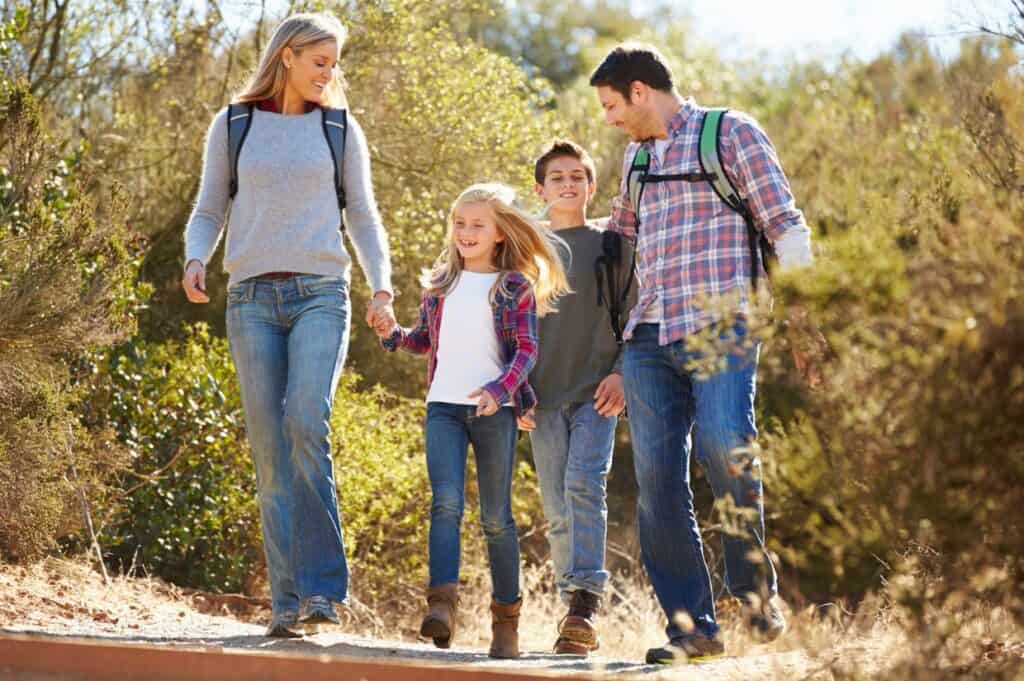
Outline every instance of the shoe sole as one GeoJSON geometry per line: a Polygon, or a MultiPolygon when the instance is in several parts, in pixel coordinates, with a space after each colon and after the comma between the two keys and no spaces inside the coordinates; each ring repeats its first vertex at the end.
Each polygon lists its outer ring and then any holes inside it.
{"type": "Polygon", "coordinates": [[[567,622],[559,631],[560,636],[571,643],[586,647],[589,650],[598,650],[598,640],[596,632],[591,627],[575,627],[567,622]]]}
{"type": "Polygon", "coordinates": [[[326,626],[340,626],[340,620],[335,618],[330,617],[324,613],[314,613],[308,617],[300,620],[300,624],[307,635],[312,635],[323,632],[326,626]]]}
{"type": "Polygon", "coordinates": [[[451,643],[451,632],[449,627],[441,620],[434,618],[426,618],[421,626],[420,633],[422,637],[432,639],[436,647],[446,649],[450,647],[451,643]]]}
{"type": "Polygon", "coordinates": [[[645,658],[645,664],[669,665],[678,664],[697,664],[722,658],[726,656],[724,652],[722,653],[715,653],[696,656],[664,658],[649,654],[645,658]]]}
{"type": "Polygon", "coordinates": [[[265,636],[269,638],[294,639],[303,637],[303,633],[292,626],[278,625],[266,632],[265,636]]]}

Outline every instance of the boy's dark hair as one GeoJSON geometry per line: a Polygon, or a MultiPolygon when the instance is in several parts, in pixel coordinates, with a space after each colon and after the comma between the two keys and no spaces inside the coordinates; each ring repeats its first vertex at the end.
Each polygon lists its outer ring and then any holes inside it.
{"type": "Polygon", "coordinates": [[[658,91],[671,92],[674,86],[672,73],[665,59],[655,47],[646,43],[628,42],[619,45],[610,52],[592,74],[590,80],[591,87],[607,86],[618,92],[629,102],[630,98],[630,86],[632,82],[639,81],[658,91]]]}
{"type": "Polygon", "coordinates": [[[589,181],[592,185],[596,180],[596,168],[593,160],[586,150],[579,145],[571,141],[562,139],[555,139],[543,153],[536,159],[534,176],[537,183],[543,185],[546,174],[547,165],[554,159],[562,157],[568,157],[576,159],[584,166],[589,181]]]}

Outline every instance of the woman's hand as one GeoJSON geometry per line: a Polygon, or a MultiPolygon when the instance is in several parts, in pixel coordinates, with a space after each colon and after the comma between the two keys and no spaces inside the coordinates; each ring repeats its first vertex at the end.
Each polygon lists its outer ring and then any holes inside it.
{"type": "Polygon", "coordinates": [[[526,432],[532,432],[536,427],[533,408],[531,410],[521,415],[517,420],[518,428],[526,432]]]}
{"type": "Polygon", "coordinates": [[[366,313],[366,322],[379,336],[384,337],[390,335],[397,324],[393,307],[391,303],[392,298],[391,294],[385,291],[378,291],[369,302],[366,313]]]}
{"type": "Polygon", "coordinates": [[[476,416],[490,416],[497,412],[498,408],[498,404],[490,393],[482,388],[479,388],[468,395],[469,399],[478,398],[476,416]]]}
{"type": "Polygon", "coordinates": [[[183,276],[182,285],[189,301],[198,304],[209,302],[209,298],[205,292],[205,267],[201,261],[197,259],[192,259],[186,265],[183,276]]]}

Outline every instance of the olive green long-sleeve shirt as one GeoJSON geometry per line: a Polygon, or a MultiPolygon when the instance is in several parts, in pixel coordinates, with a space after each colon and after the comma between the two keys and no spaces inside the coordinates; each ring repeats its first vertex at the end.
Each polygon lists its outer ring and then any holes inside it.
{"type": "MultiPolygon", "coordinates": [[[[600,382],[612,372],[621,372],[621,349],[617,344],[612,330],[607,300],[599,307],[596,262],[602,254],[603,230],[589,225],[557,230],[557,234],[568,244],[571,256],[567,261],[567,253],[561,253],[573,292],[557,301],[557,312],[546,315],[538,321],[540,345],[538,361],[530,375],[530,383],[538,396],[538,409],[554,409],[566,404],[591,400],[600,382]]],[[[616,271],[619,293],[625,287],[633,257],[631,246],[627,239],[621,239],[621,256],[616,271]]],[[[637,283],[635,279],[620,316],[620,323],[624,323],[636,299],[637,283]]],[[[604,285],[604,298],[607,298],[607,284],[604,285]]]]}

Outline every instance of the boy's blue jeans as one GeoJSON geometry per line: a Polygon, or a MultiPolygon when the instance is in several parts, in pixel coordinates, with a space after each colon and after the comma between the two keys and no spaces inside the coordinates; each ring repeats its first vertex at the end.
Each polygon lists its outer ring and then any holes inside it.
{"type": "Polygon", "coordinates": [[[723,535],[726,585],[732,594],[741,598],[753,592],[763,598],[777,593],[775,569],[764,547],[763,501],[759,459],[745,456],[737,450],[746,447],[756,439],[754,404],[758,345],[742,356],[729,354],[727,368],[700,381],[685,366],[693,356],[681,340],[665,346],[658,346],[658,325],[640,324],[625,348],[623,374],[639,492],[638,513],[641,552],[646,569],[669,624],[666,630],[669,638],[691,634],[678,625],[677,614],[688,614],[700,635],[711,637],[718,634],[711,583],[694,510],[689,471],[691,444],[718,500],[729,495],[737,508],[749,510],[741,522],[743,532],[723,535]]]}
{"type": "Polygon", "coordinates": [[[611,467],[617,417],[603,417],[595,409],[592,401],[568,404],[556,409],[536,409],[534,417],[536,426],[530,437],[548,527],[547,536],[551,549],[558,591],[563,600],[568,601],[570,591],[583,590],[602,595],[608,579],[605,563],[607,528],[606,478],[611,467]]]}
{"type": "Polygon", "coordinates": [[[315,594],[337,602],[347,601],[348,573],[340,525],[328,434],[331,405],[347,350],[349,329],[348,283],[337,277],[304,275],[287,279],[249,279],[228,289],[227,334],[239,381],[248,437],[255,466],[264,546],[275,613],[298,611],[301,601],[315,594]]]}
{"type": "Polygon", "coordinates": [[[482,528],[486,539],[494,600],[503,605],[515,603],[519,598],[519,544],[511,506],[511,488],[514,466],[517,423],[513,408],[504,406],[491,416],[475,416],[476,406],[431,402],[427,406],[425,430],[427,463],[432,492],[429,556],[430,587],[458,583],[460,563],[460,533],[465,501],[465,479],[468,445],[472,444],[476,461],[482,528]]]}

